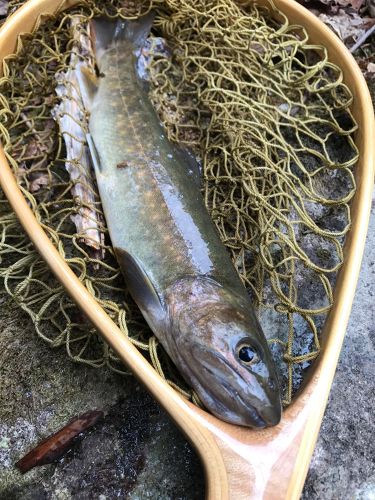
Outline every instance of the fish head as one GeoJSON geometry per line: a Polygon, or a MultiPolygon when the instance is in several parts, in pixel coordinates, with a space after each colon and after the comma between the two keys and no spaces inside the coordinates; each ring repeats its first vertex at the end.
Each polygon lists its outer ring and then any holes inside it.
{"type": "Polygon", "coordinates": [[[212,279],[201,277],[181,280],[168,297],[169,316],[171,321],[173,343],[172,356],[185,378],[194,388],[205,407],[220,419],[238,425],[261,428],[278,424],[281,417],[281,397],[275,367],[264,335],[252,309],[250,301],[234,292],[225,288],[212,279]]]}

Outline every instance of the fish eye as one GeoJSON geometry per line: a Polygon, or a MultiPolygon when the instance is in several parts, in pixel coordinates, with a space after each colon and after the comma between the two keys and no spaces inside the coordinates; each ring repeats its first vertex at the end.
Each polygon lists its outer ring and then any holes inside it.
{"type": "Polygon", "coordinates": [[[256,351],[251,345],[247,344],[242,344],[238,347],[237,351],[239,359],[245,364],[247,365],[251,365],[257,362],[259,358],[257,353],[256,351]]]}

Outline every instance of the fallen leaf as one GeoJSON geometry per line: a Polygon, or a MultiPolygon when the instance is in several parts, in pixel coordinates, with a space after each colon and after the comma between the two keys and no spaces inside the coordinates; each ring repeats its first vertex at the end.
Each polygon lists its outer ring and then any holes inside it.
{"type": "Polygon", "coordinates": [[[362,7],[365,2],[365,0],[350,0],[349,3],[355,10],[359,11],[361,7],[362,7]]]}
{"type": "Polygon", "coordinates": [[[31,182],[29,186],[29,189],[31,193],[35,193],[40,190],[41,187],[46,186],[49,184],[49,178],[47,174],[41,174],[33,180],[31,182]]]}
{"type": "Polygon", "coordinates": [[[362,7],[365,2],[365,0],[336,0],[335,3],[337,5],[343,7],[348,7],[350,6],[357,11],[362,7]]]}
{"type": "Polygon", "coordinates": [[[0,0],[0,16],[3,17],[7,15],[8,11],[8,1],[2,0],[0,0]]]}
{"type": "Polygon", "coordinates": [[[36,138],[32,138],[26,147],[24,156],[27,157],[34,157],[41,154],[42,152],[46,150],[46,147],[39,142],[36,138]]]}
{"type": "Polygon", "coordinates": [[[369,13],[371,17],[375,17],[375,0],[366,0],[366,5],[369,13]]]}
{"type": "Polygon", "coordinates": [[[342,9],[340,9],[335,15],[321,14],[317,17],[330,27],[344,42],[355,41],[367,31],[371,26],[375,24],[375,20],[371,18],[363,18],[355,12],[346,11],[342,9]]]}
{"type": "Polygon", "coordinates": [[[369,80],[374,80],[375,78],[375,63],[369,62],[366,67],[365,71],[363,71],[365,78],[369,80]]]}
{"type": "Polygon", "coordinates": [[[26,176],[27,172],[26,165],[25,167],[25,162],[22,162],[19,166],[19,167],[16,172],[16,176],[18,180],[20,180],[24,177],[26,176]]]}
{"type": "Polygon", "coordinates": [[[298,1],[302,3],[307,4],[307,8],[311,11],[316,9],[320,12],[327,12],[327,9],[331,14],[335,13],[342,7],[346,8],[347,7],[351,7],[357,11],[362,7],[369,1],[375,1],[373,0],[305,0],[302,2],[300,0],[298,1]],[[309,4],[313,4],[314,8],[310,8],[309,4]]]}
{"type": "Polygon", "coordinates": [[[105,414],[101,411],[96,410],[89,411],[73,419],[64,427],[55,433],[49,436],[41,442],[14,465],[24,474],[36,466],[48,464],[52,463],[64,455],[74,444],[76,439],[84,432],[96,424],[105,414]]]}

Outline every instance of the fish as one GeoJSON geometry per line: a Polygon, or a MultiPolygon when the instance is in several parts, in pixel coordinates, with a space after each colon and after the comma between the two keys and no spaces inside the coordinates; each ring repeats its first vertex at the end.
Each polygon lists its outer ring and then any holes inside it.
{"type": "Polygon", "coordinates": [[[152,27],[153,17],[151,13],[136,20],[114,22],[101,18],[93,20],[91,27],[97,69],[81,68],[79,80],[81,91],[89,113],[87,137],[102,205],[112,244],[127,287],[150,327],[188,384],[194,389],[205,408],[221,420],[238,425],[259,428],[276,425],[281,419],[281,400],[278,379],[271,353],[247,291],[242,282],[207,210],[201,192],[201,175],[190,155],[179,146],[169,141],[149,98],[147,86],[138,76],[136,69],[137,57],[152,27]]]}
{"type": "Polygon", "coordinates": [[[80,434],[95,425],[105,414],[99,410],[91,410],[77,417],[73,418],[70,422],[57,432],[49,436],[42,441],[14,465],[24,474],[36,466],[44,465],[52,463],[63,456],[73,445],[80,434]]]}

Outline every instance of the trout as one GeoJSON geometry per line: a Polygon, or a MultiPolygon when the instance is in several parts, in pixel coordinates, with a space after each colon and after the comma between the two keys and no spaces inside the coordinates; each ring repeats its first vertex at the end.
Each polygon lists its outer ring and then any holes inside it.
{"type": "Polygon", "coordinates": [[[135,21],[117,22],[101,19],[93,21],[95,51],[99,77],[86,69],[81,70],[80,84],[90,114],[88,140],[103,208],[113,247],[128,288],[150,327],[188,384],[193,387],[207,410],[222,420],[234,424],[261,428],[278,424],[281,414],[280,392],[276,372],[268,345],[246,290],[239,277],[204,204],[199,185],[199,175],[181,149],[169,141],[136,71],[136,54],[145,42],[151,28],[153,17],[152,13],[135,21]]]}

